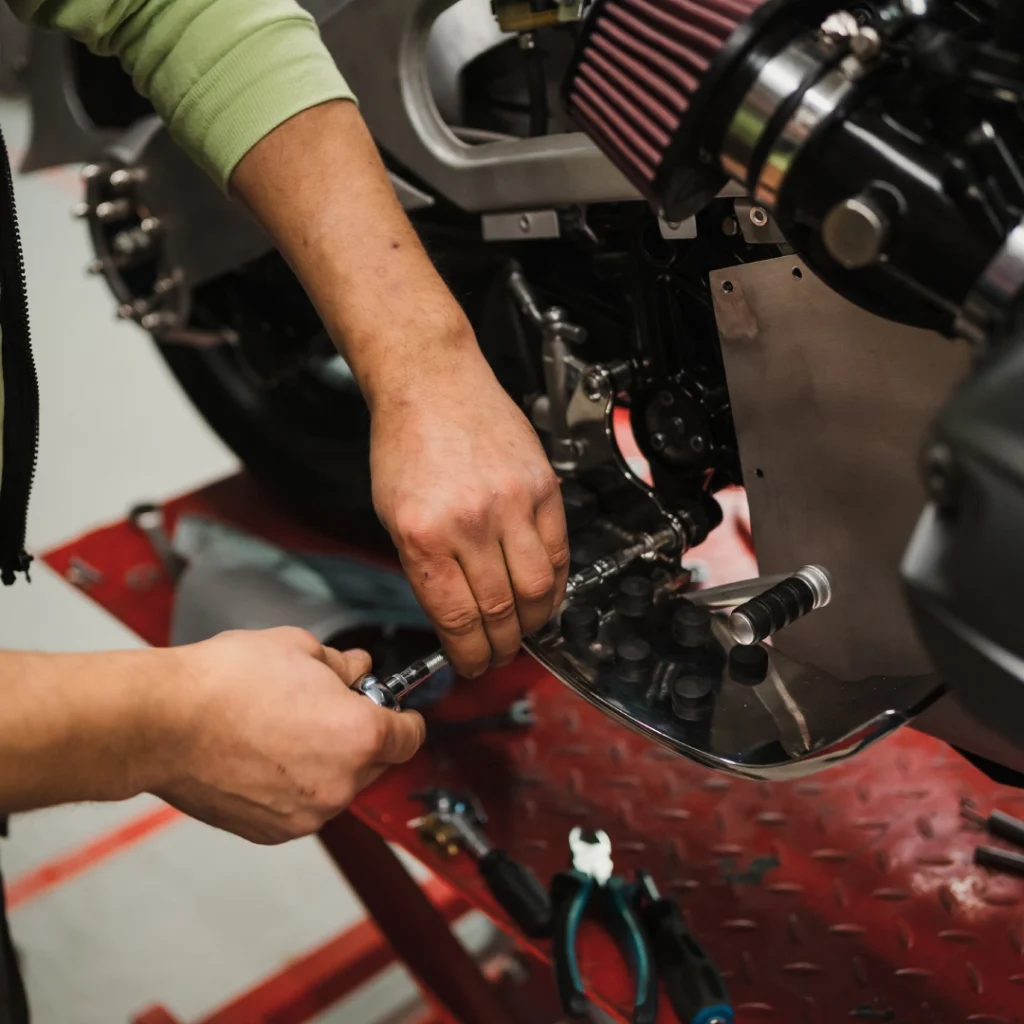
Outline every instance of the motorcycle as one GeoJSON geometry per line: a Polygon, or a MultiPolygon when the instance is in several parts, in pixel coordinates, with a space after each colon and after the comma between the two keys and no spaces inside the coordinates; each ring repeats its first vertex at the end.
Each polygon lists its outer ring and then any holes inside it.
{"type": "MultiPolygon", "coordinates": [[[[874,0],[843,10],[832,0],[714,0],[703,6],[636,0],[415,0],[306,0],[380,147],[399,198],[470,319],[497,377],[533,421],[563,482],[575,564],[592,582],[528,649],[586,700],[679,753],[724,772],[773,780],[827,768],[911,720],[1005,779],[1024,771],[1015,621],[1016,469],[997,513],[976,512],[994,493],[979,467],[993,452],[970,445],[986,427],[1015,451],[1024,427],[1012,402],[989,402],[1017,380],[1011,341],[1024,274],[1019,223],[1024,214],[1022,29],[1009,4],[991,0],[874,0]],[[691,587],[679,558],[721,524],[718,492],[746,486],[762,579],[711,597],[691,587]],[[735,620],[703,614],[752,599],[779,625],[755,679],[742,678],[735,620]],[[618,448],[615,417],[626,417],[651,475],[641,478],[618,448]],[[830,601],[808,584],[791,583],[799,566],[826,566],[830,601]],[[762,593],[781,580],[794,606],[772,612],[762,593]],[[928,437],[925,481],[916,469],[928,437]],[[984,420],[999,405],[1007,423],[984,420]]],[[[196,407],[257,477],[324,520],[369,507],[368,415],[353,381],[295,278],[259,228],[189,163],[116,67],[61,39],[33,45],[27,82],[37,117],[27,166],[87,160],[80,207],[118,313],[147,329],[196,407]]]]}

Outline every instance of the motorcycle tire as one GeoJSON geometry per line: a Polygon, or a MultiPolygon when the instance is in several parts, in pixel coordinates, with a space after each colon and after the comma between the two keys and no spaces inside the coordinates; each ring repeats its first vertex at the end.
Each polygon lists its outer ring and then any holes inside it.
{"type": "MultiPolygon", "coordinates": [[[[203,347],[157,343],[165,362],[202,417],[268,491],[320,526],[373,518],[369,461],[370,415],[353,379],[338,385],[338,376],[302,363],[270,384],[252,372],[252,360],[245,357],[246,342],[262,334],[272,335],[285,351],[319,333],[321,352],[325,346],[319,321],[308,318],[294,278],[276,254],[256,267],[251,266],[206,290],[216,304],[219,321],[236,330],[242,343],[203,347]],[[268,330],[268,324],[282,308],[294,311],[268,330]]],[[[501,384],[524,407],[539,390],[539,366],[531,367],[531,353],[503,281],[508,256],[501,248],[463,240],[461,231],[441,241],[425,233],[432,257],[460,301],[501,384]]]]}
{"type": "Polygon", "coordinates": [[[230,345],[206,348],[167,344],[158,346],[164,360],[200,415],[257,479],[286,502],[317,520],[328,522],[335,517],[367,513],[372,509],[369,464],[369,413],[358,391],[333,395],[304,373],[269,388],[253,378],[230,345]]]}

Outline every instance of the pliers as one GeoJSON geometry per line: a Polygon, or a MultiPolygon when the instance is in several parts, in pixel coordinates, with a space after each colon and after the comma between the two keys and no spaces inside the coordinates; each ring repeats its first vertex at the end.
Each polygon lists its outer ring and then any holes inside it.
{"type": "Polygon", "coordinates": [[[585,1018],[589,1006],[576,953],[577,934],[582,921],[589,911],[599,918],[618,942],[630,963],[636,982],[632,1024],[654,1024],[658,1007],[658,976],[648,937],[635,911],[639,886],[614,875],[610,838],[605,832],[576,828],[572,829],[569,839],[573,870],[556,874],[552,884],[552,900],[555,912],[554,961],[557,987],[566,1013],[573,1018],[585,1018]]]}

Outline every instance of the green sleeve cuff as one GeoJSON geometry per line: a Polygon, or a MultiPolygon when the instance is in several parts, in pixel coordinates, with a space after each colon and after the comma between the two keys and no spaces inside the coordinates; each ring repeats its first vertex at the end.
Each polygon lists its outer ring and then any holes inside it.
{"type": "Polygon", "coordinates": [[[226,190],[236,165],[263,138],[288,119],[310,108],[332,100],[355,100],[354,94],[345,82],[311,21],[287,19],[264,25],[258,32],[243,38],[195,82],[168,119],[169,129],[178,143],[226,190]]]}
{"type": "Polygon", "coordinates": [[[34,24],[71,33],[100,55],[117,55],[142,94],[148,96],[180,145],[225,189],[238,162],[259,141],[285,121],[304,110],[331,100],[354,98],[322,42],[314,19],[293,0],[8,0],[19,17],[34,24]]]}

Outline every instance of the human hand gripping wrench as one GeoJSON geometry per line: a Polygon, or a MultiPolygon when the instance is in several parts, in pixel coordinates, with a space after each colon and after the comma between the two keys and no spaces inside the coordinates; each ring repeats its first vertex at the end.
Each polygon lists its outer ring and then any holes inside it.
{"type": "MultiPolygon", "coordinates": [[[[645,535],[635,543],[595,562],[569,578],[566,587],[566,600],[616,577],[638,559],[678,547],[680,543],[679,535],[673,527],[666,527],[654,533],[645,535]]],[[[403,700],[450,663],[443,651],[438,651],[426,657],[419,659],[400,672],[383,679],[368,674],[354,688],[381,707],[400,711],[403,700]]]]}

